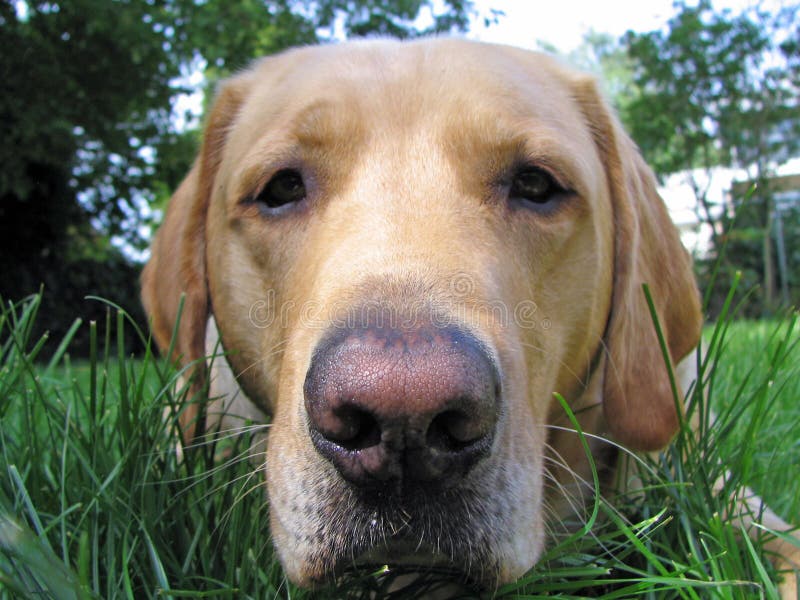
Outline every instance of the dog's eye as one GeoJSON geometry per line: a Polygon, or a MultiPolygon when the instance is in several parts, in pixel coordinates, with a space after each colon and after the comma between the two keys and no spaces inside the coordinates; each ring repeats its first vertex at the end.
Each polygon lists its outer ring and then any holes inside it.
{"type": "Polygon", "coordinates": [[[550,201],[557,195],[564,192],[563,188],[559,185],[549,173],[537,167],[526,167],[517,171],[514,175],[509,188],[509,197],[513,200],[527,202],[539,205],[544,204],[550,201]]]}
{"type": "Polygon", "coordinates": [[[306,197],[306,188],[301,174],[297,171],[293,169],[284,169],[276,173],[269,181],[260,193],[254,199],[255,202],[263,205],[269,209],[278,209],[285,206],[296,203],[302,200],[306,197]]]}

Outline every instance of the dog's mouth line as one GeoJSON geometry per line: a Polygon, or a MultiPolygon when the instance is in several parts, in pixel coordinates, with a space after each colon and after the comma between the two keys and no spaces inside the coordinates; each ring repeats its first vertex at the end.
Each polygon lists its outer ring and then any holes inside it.
{"type": "Polygon", "coordinates": [[[480,584],[485,574],[478,565],[469,560],[464,561],[467,555],[459,557],[451,553],[435,548],[428,542],[414,541],[408,538],[392,538],[377,543],[353,557],[347,558],[341,557],[335,570],[345,577],[362,576],[369,574],[388,574],[392,576],[411,575],[472,585],[480,584]]]}

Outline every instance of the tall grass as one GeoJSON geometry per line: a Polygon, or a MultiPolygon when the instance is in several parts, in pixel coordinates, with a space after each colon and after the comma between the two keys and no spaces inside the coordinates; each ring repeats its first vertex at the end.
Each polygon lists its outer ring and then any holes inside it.
{"type": "MultiPolygon", "coordinates": [[[[124,355],[124,335],[146,335],[126,322],[126,316],[111,306],[106,324],[90,324],[91,357],[87,364],[71,365],[67,339],[48,363],[37,362],[44,341],[30,338],[39,300],[34,297],[15,305],[4,305],[0,314],[0,597],[108,598],[191,597],[266,598],[424,596],[443,583],[433,572],[402,591],[388,594],[396,573],[389,568],[351,578],[325,590],[304,592],[287,583],[274,557],[268,531],[268,509],[257,458],[249,458],[250,434],[209,441],[178,458],[177,414],[189,399],[176,371],[149,353],[136,361],[124,355]]],[[[795,317],[768,324],[732,323],[724,319],[705,335],[706,355],[698,364],[702,379],[691,393],[701,426],[699,436],[684,428],[671,448],[658,456],[629,459],[642,483],[639,491],[588,506],[589,525],[559,542],[525,578],[494,593],[498,598],[776,598],[775,574],[763,553],[761,539],[749,540],[727,516],[729,500],[745,483],[754,486],[785,516],[798,515],[797,477],[800,460],[800,335],[795,317]],[[711,484],[720,477],[727,477],[721,494],[711,484]],[[719,417],[712,417],[704,398],[707,394],[719,417]]],[[[492,597],[492,593],[464,589],[462,597],[492,597]]]]}

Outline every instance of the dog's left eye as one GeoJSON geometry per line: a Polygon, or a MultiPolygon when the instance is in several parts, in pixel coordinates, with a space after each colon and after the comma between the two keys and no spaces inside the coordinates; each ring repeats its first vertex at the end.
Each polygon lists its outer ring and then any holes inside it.
{"type": "Polygon", "coordinates": [[[526,167],[517,171],[512,178],[509,190],[509,197],[513,200],[518,200],[539,205],[547,203],[565,191],[547,171],[536,167],[526,167]]]}
{"type": "Polygon", "coordinates": [[[253,200],[271,210],[276,210],[301,201],[306,197],[306,188],[302,176],[297,170],[291,169],[284,169],[276,173],[269,181],[263,189],[253,200]]]}

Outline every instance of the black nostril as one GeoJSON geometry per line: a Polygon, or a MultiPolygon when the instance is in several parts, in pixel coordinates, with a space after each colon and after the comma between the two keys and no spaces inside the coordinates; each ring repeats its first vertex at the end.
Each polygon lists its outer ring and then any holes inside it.
{"type": "Polygon", "coordinates": [[[381,440],[381,428],[375,417],[366,411],[354,406],[345,405],[334,412],[341,425],[338,432],[320,432],[330,440],[345,450],[354,451],[363,449],[378,445],[381,440]]]}
{"type": "Polygon", "coordinates": [[[453,410],[448,410],[434,417],[429,427],[426,436],[426,442],[429,447],[452,452],[462,451],[485,436],[486,432],[478,429],[473,419],[463,411],[453,410]]]}

